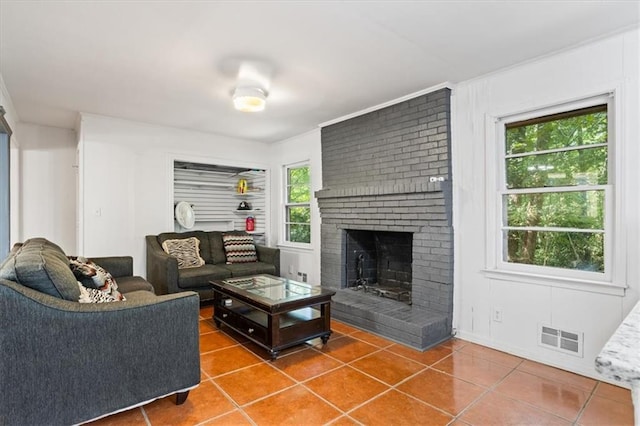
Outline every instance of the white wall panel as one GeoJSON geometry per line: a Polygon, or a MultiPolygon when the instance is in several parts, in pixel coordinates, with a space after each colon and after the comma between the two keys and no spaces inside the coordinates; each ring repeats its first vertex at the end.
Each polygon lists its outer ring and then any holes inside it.
{"type": "Polygon", "coordinates": [[[636,29],[483,77],[460,83],[454,88],[453,107],[453,160],[455,261],[454,284],[454,325],[462,337],[522,356],[595,377],[594,359],[605,341],[637,299],[640,286],[638,251],[640,215],[637,184],[640,180],[637,164],[640,159],[638,119],[639,114],[638,77],[639,33],[636,29]],[[493,249],[487,242],[496,211],[491,191],[496,168],[495,141],[492,135],[493,118],[590,96],[616,89],[619,125],[616,137],[619,143],[617,184],[620,189],[618,225],[623,227],[622,244],[625,267],[619,272],[626,276],[627,289],[623,296],[557,287],[553,284],[538,286],[530,280],[514,279],[510,282],[490,279],[484,271],[491,263],[493,249]],[[580,358],[544,348],[535,344],[537,336],[536,322],[547,319],[555,327],[584,331],[584,357],[580,358]],[[492,309],[497,306],[503,310],[503,320],[498,323],[492,320],[492,309]]]}
{"type": "Polygon", "coordinates": [[[491,329],[491,339],[513,348],[524,348],[528,351],[537,351],[537,332],[538,324],[543,323],[552,325],[552,318],[551,287],[499,280],[490,280],[491,290],[489,296],[491,303],[489,320],[491,329]],[[497,321],[494,316],[497,309],[501,312],[501,320],[497,321]]]}
{"type": "MultiPolygon", "coordinates": [[[[558,288],[554,288],[552,292],[552,317],[550,325],[562,329],[584,332],[584,352],[583,359],[587,361],[593,361],[613,332],[623,320],[622,305],[622,297],[558,288]]],[[[579,360],[569,357],[566,362],[579,364],[579,360]]]]}
{"type": "Polygon", "coordinates": [[[90,256],[132,255],[136,237],[135,231],[136,215],[134,200],[136,196],[135,178],[136,158],[126,146],[100,142],[96,143],[85,144],[83,170],[85,182],[84,202],[85,214],[83,218],[84,238],[84,255],[90,256]]]}
{"type": "Polygon", "coordinates": [[[69,254],[77,253],[76,240],[76,217],[77,212],[76,189],[77,170],[76,151],[76,136],[74,131],[51,127],[20,123],[17,128],[21,137],[20,149],[21,153],[20,178],[21,184],[21,240],[36,237],[44,237],[58,244],[69,254]]]}

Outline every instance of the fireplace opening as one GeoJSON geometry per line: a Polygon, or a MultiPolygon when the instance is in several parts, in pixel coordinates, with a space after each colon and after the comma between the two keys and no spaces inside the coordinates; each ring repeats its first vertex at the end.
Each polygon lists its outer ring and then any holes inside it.
{"type": "Polygon", "coordinates": [[[361,230],[346,230],[346,245],[345,249],[346,281],[342,286],[355,290],[359,290],[379,296],[394,299],[411,305],[412,283],[412,258],[413,234],[406,232],[372,231],[361,230]]]}

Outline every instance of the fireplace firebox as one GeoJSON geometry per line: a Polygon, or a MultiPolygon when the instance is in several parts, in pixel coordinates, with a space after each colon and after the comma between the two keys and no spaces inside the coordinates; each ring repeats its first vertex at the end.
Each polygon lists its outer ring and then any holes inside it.
{"type": "Polygon", "coordinates": [[[341,286],[393,299],[406,303],[411,304],[412,258],[413,233],[399,232],[357,230],[346,230],[346,249],[344,250],[346,270],[344,276],[346,282],[341,286]]]}

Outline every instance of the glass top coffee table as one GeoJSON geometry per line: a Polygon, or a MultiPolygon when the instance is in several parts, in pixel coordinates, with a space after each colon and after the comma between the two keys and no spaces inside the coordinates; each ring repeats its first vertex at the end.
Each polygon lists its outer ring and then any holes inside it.
{"type": "Polygon", "coordinates": [[[273,360],[282,349],[299,344],[319,336],[325,344],[331,335],[330,322],[330,301],[335,292],[321,287],[269,275],[256,275],[210,282],[214,290],[214,310],[213,319],[218,329],[223,324],[235,330],[269,351],[273,360]]]}

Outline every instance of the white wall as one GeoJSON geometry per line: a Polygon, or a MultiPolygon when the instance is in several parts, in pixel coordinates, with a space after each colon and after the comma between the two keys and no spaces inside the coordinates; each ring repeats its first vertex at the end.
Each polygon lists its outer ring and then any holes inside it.
{"type": "Polygon", "coordinates": [[[320,216],[317,201],[313,195],[314,191],[322,189],[321,145],[321,131],[318,129],[271,145],[272,191],[272,244],[278,245],[281,250],[281,275],[291,279],[300,280],[298,273],[306,273],[308,282],[314,284],[320,284],[320,216]],[[295,248],[287,245],[283,240],[284,233],[283,229],[284,213],[282,206],[284,199],[283,191],[284,179],[283,166],[306,161],[310,161],[312,194],[311,207],[311,249],[305,249],[295,248]]]}
{"type": "Polygon", "coordinates": [[[134,257],[134,272],[139,275],[146,276],[146,259],[145,236],[173,230],[173,163],[175,159],[196,162],[268,169],[269,146],[265,144],[198,132],[152,125],[82,113],[79,132],[80,168],[80,183],[78,251],[87,256],[130,255],[134,257]]]}
{"type": "Polygon", "coordinates": [[[459,84],[454,90],[453,107],[453,164],[455,244],[454,323],[461,337],[532,359],[595,377],[594,360],[604,344],[638,298],[640,279],[638,267],[640,234],[638,228],[640,217],[638,205],[639,156],[638,34],[635,30],[506,70],[459,84]],[[495,141],[491,134],[492,118],[586,97],[616,89],[620,127],[617,136],[622,150],[614,153],[619,161],[620,171],[618,185],[621,189],[618,208],[626,266],[621,272],[626,275],[626,295],[605,294],[590,290],[566,288],[530,281],[492,278],[482,270],[488,268],[487,225],[492,222],[491,184],[496,168],[495,141]],[[537,346],[537,326],[541,322],[558,328],[584,332],[584,356],[580,358],[537,346]],[[502,322],[491,321],[491,308],[501,308],[503,315],[502,322]]]}
{"type": "Polygon", "coordinates": [[[22,221],[21,240],[36,237],[44,237],[58,244],[69,254],[76,254],[76,214],[77,210],[76,195],[77,164],[76,157],[76,132],[71,130],[23,123],[19,123],[17,129],[21,139],[21,163],[20,172],[22,199],[22,221]]]}

